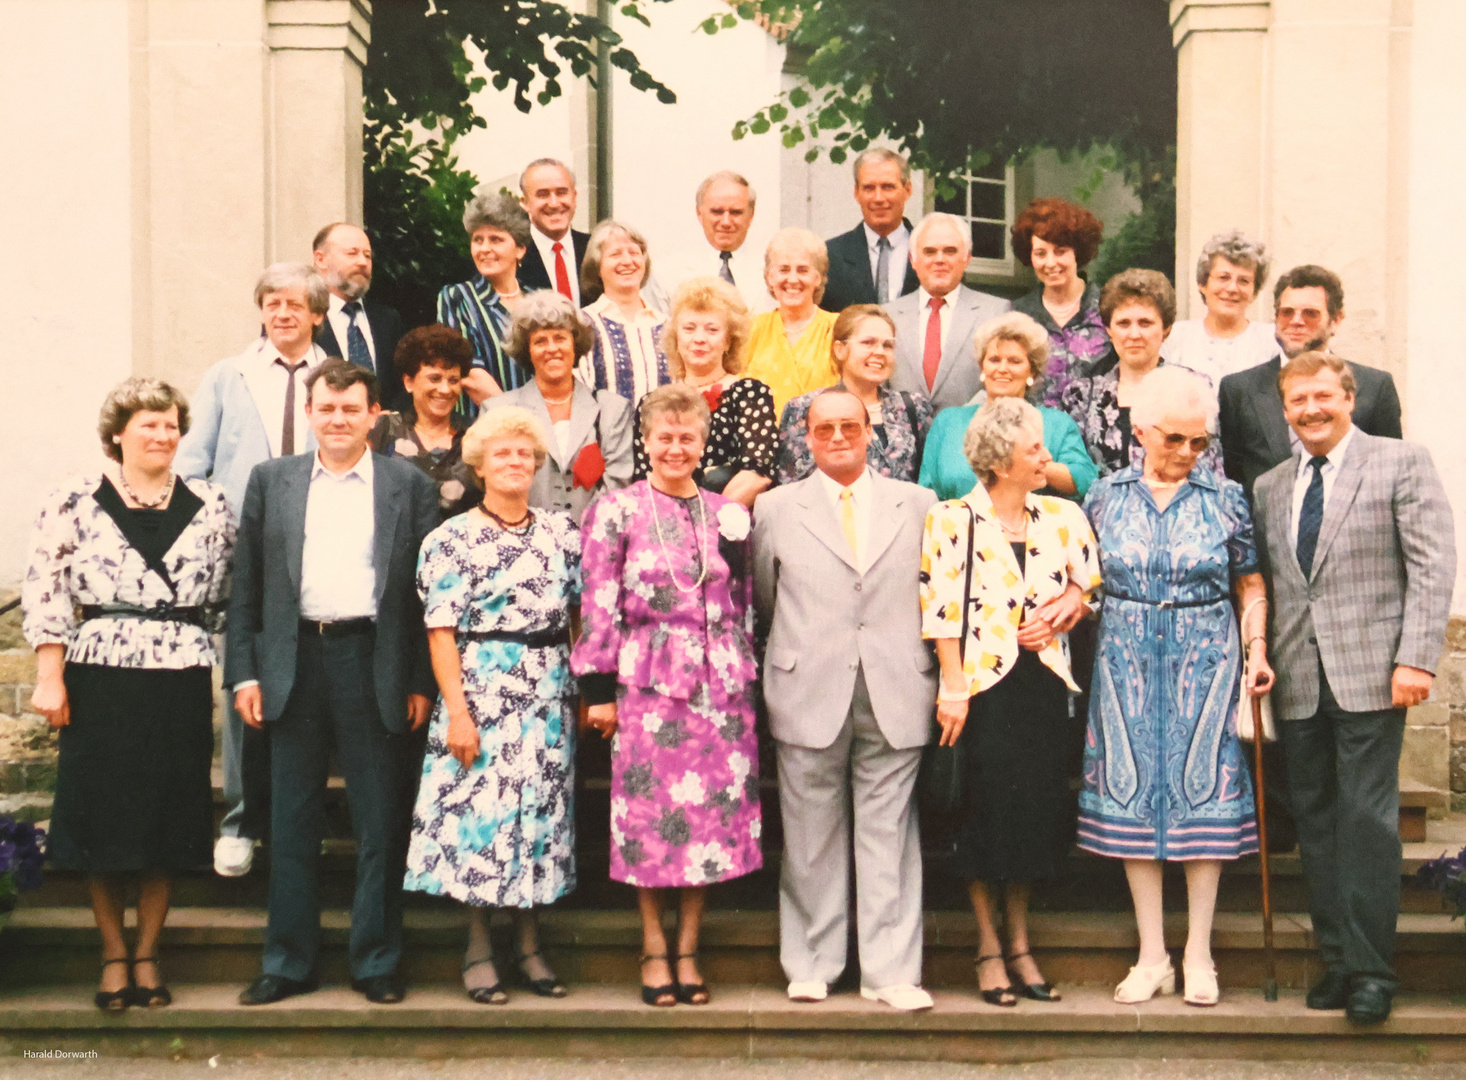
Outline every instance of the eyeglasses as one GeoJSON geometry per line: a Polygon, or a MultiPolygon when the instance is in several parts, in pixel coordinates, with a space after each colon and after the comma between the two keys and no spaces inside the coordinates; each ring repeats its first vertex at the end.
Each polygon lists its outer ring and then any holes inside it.
{"type": "Polygon", "coordinates": [[[1180,433],[1167,432],[1157,427],[1157,432],[1164,436],[1164,445],[1169,450],[1178,450],[1185,445],[1188,445],[1193,453],[1199,455],[1205,452],[1209,447],[1212,441],[1210,435],[1202,435],[1189,437],[1180,433]]]}
{"type": "Polygon", "coordinates": [[[810,431],[813,438],[822,442],[827,442],[833,439],[837,433],[849,442],[856,439],[865,431],[865,427],[862,423],[850,420],[837,423],[828,422],[815,425],[810,431]]]}

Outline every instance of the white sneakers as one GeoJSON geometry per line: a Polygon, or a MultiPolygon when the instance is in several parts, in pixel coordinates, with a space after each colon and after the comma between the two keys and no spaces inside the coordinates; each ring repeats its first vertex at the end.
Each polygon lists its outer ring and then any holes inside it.
{"type": "Polygon", "coordinates": [[[824,1001],[828,995],[828,987],[824,982],[816,981],[799,981],[790,983],[788,987],[788,998],[792,1001],[810,1003],[824,1001]]]}
{"type": "Polygon", "coordinates": [[[252,866],[256,841],[247,837],[235,836],[220,836],[216,842],[214,850],[214,871],[221,876],[230,878],[241,877],[248,874],[252,866]]]}
{"type": "Polygon", "coordinates": [[[930,994],[922,988],[908,984],[902,984],[876,989],[861,987],[861,997],[867,1000],[879,1001],[901,1011],[917,1011],[931,1009],[935,1003],[930,994]]]}

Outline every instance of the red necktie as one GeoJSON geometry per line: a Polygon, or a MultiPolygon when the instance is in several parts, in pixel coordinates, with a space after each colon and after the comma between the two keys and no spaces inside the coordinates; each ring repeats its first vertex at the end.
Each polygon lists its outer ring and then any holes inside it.
{"type": "Polygon", "coordinates": [[[555,257],[555,272],[556,290],[568,299],[574,300],[571,290],[571,286],[563,253],[563,243],[556,241],[552,247],[555,257]]]}
{"type": "Polygon", "coordinates": [[[926,331],[923,364],[923,372],[929,392],[933,389],[942,354],[940,311],[946,301],[941,297],[932,297],[928,304],[931,310],[926,331]]]}

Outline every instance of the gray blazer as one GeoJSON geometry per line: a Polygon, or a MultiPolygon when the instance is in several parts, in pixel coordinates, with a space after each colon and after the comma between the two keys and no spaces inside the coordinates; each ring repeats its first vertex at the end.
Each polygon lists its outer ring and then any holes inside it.
{"type": "Polygon", "coordinates": [[[544,398],[533,378],[520,388],[493,397],[483,404],[482,409],[516,405],[528,409],[543,424],[550,452],[544,466],[537,471],[529,493],[530,506],[570,512],[578,524],[590,503],[604,491],[620,489],[630,484],[634,471],[633,438],[634,411],[630,403],[610,390],[593,391],[577,378],[574,385],[566,453],[561,454],[544,398]],[[600,480],[591,490],[574,486],[572,469],[581,449],[597,442],[597,433],[605,470],[600,480]]]}
{"type": "Polygon", "coordinates": [[[1318,667],[1320,660],[1339,705],[1352,713],[1391,709],[1391,677],[1397,664],[1435,671],[1442,649],[1455,579],[1455,550],[1451,509],[1428,450],[1418,445],[1370,435],[1356,428],[1326,503],[1311,575],[1305,582],[1291,535],[1293,490],[1302,454],[1298,454],[1260,476],[1254,490],[1254,511],[1272,593],[1270,658],[1278,679],[1272,700],[1280,720],[1311,718],[1319,704],[1318,667]]]}
{"type": "MultiPolygon", "coordinates": [[[[224,676],[226,686],[257,679],[261,686],[264,719],[269,723],[280,718],[295,682],[300,613],[300,591],[306,508],[314,453],[275,459],[257,466],[249,477],[235,549],[224,676]]],[[[377,702],[383,724],[395,734],[407,731],[407,694],[435,695],[437,691],[428,656],[422,609],[416,587],[417,560],[422,541],[438,524],[437,487],[415,464],[401,458],[373,455],[375,525],[376,627],[373,669],[377,702]]]]}
{"type": "Polygon", "coordinates": [[[920,292],[911,292],[884,306],[896,324],[896,362],[890,385],[897,390],[922,393],[930,397],[934,413],[948,407],[965,405],[982,387],[981,371],[973,353],[974,332],[985,322],[1010,310],[1010,301],[959,285],[947,298],[953,307],[945,346],[932,389],[928,392],[923,370],[923,361],[927,313],[920,310],[920,292]]]}
{"type": "Polygon", "coordinates": [[[926,512],[937,501],[933,491],[873,473],[868,542],[869,567],[863,576],[857,572],[843,532],[817,472],[798,482],[760,495],[753,534],[756,608],[762,624],[769,627],[763,684],[773,737],[781,742],[818,750],[833,744],[850,709],[858,666],[862,668],[874,715],[883,734],[894,749],[916,748],[929,741],[938,674],[932,653],[922,639],[919,583],[926,512]]]}

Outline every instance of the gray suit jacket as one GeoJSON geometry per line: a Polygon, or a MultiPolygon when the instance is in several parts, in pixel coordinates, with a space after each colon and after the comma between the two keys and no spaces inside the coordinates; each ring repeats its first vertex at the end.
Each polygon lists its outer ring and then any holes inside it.
{"type": "Polygon", "coordinates": [[[1272,700],[1280,720],[1310,718],[1317,711],[1319,695],[1317,672],[1320,660],[1339,706],[1353,713],[1391,709],[1391,677],[1397,664],[1434,671],[1441,653],[1455,578],[1453,520],[1447,497],[1428,451],[1419,445],[1372,436],[1356,428],[1325,506],[1311,576],[1305,581],[1291,534],[1293,492],[1301,453],[1259,477],[1253,493],[1260,546],[1269,572],[1272,595],[1270,658],[1278,679],[1272,700]]]}
{"type": "Polygon", "coordinates": [[[945,347],[932,388],[928,391],[923,370],[923,360],[928,313],[920,310],[920,291],[909,293],[884,306],[896,324],[896,362],[890,385],[897,390],[922,393],[930,398],[934,413],[948,407],[965,405],[982,387],[981,371],[973,352],[973,341],[976,329],[989,320],[1010,310],[1012,306],[1009,301],[959,285],[947,298],[953,307],[945,347]]]}
{"type": "Polygon", "coordinates": [[[634,472],[633,439],[634,410],[629,402],[609,390],[593,391],[577,378],[574,385],[566,452],[562,454],[555,436],[547,405],[535,381],[487,400],[481,409],[509,406],[526,407],[543,425],[549,448],[547,461],[536,473],[529,494],[530,506],[567,511],[579,522],[589,504],[604,491],[620,489],[630,483],[634,472]],[[572,469],[581,449],[598,441],[604,462],[604,475],[592,489],[575,487],[572,469]]]}
{"type": "Polygon", "coordinates": [[[862,668],[876,722],[893,749],[911,749],[929,741],[938,676],[933,656],[922,638],[919,582],[926,513],[936,500],[932,491],[873,473],[868,542],[869,567],[864,575],[858,573],[839,521],[816,472],[802,481],[760,495],[754,530],[755,598],[760,620],[769,627],[763,686],[774,739],[813,750],[831,746],[843,726],[853,697],[857,668],[862,668]]]}
{"type": "MultiPolygon", "coordinates": [[[[257,466],[249,478],[234,556],[224,678],[226,686],[257,679],[262,689],[264,719],[269,723],[280,718],[295,683],[300,614],[300,594],[305,518],[314,453],[274,459],[257,466]]],[[[373,455],[375,525],[376,629],[373,670],[379,715],[389,732],[407,731],[406,699],[410,692],[433,697],[436,687],[428,657],[422,609],[416,587],[416,568],[421,541],[438,525],[437,487],[417,466],[401,458],[373,455]]]]}

